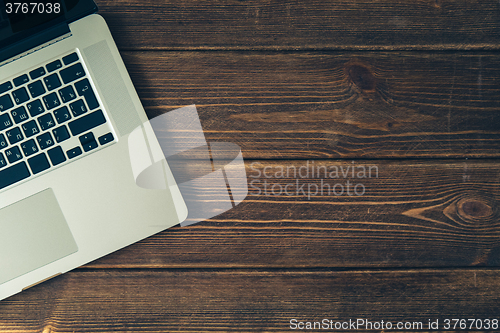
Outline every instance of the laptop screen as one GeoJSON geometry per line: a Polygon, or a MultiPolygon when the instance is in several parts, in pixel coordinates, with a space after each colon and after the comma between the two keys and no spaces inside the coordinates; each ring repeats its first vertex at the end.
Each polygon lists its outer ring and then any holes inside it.
{"type": "Polygon", "coordinates": [[[0,48],[16,42],[53,25],[60,23],[64,21],[71,22],[91,13],[96,11],[96,4],[91,0],[31,0],[27,1],[13,0],[0,0],[0,48]]]}

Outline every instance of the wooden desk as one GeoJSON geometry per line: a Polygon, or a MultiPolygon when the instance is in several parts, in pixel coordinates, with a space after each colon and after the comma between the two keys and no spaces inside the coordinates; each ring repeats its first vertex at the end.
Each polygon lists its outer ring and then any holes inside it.
{"type": "Polygon", "coordinates": [[[485,329],[487,319],[500,319],[500,169],[500,3],[496,1],[437,0],[406,2],[392,0],[370,1],[213,1],[99,1],[100,11],[109,24],[149,117],[189,104],[196,103],[208,141],[230,141],[242,147],[250,188],[248,198],[234,209],[208,221],[184,228],[176,227],[8,299],[0,302],[0,331],[77,332],[144,332],[171,331],[194,332],[290,332],[291,319],[304,322],[328,320],[341,323],[363,319],[376,323],[421,322],[426,332],[430,320],[445,328],[446,319],[481,319],[485,329]],[[328,192],[324,184],[346,186],[349,179],[352,193],[328,192]],[[305,167],[330,173],[305,177],[305,167]],[[372,177],[359,177],[357,171],[372,166],[372,177]],[[334,169],[347,175],[329,176],[334,169]],[[356,166],[356,175],[345,172],[356,166]],[[313,194],[315,186],[325,191],[313,194]],[[279,170],[291,170],[281,177],[279,170]]]}

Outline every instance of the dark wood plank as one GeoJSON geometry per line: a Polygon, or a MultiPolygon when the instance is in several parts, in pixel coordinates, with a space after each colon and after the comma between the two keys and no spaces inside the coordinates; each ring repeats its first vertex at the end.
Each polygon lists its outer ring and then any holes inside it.
{"type": "Polygon", "coordinates": [[[477,53],[450,54],[446,53],[302,53],[298,54],[225,52],[221,53],[175,52],[128,52],[123,56],[150,118],[183,105],[197,104],[207,139],[233,142],[241,147],[245,158],[289,159],[311,158],[500,157],[500,58],[499,54],[477,53]]]}
{"type": "Polygon", "coordinates": [[[500,35],[500,4],[495,0],[482,1],[478,0],[426,0],[407,2],[396,0],[373,1],[369,0],[339,1],[316,0],[299,2],[273,0],[269,1],[250,0],[246,1],[233,0],[221,2],[215,1],[164,1],[97,0],[100,12],[108,22],[120,48],[125,49],[199,50],[228,49],[244,50],[269,49],[287,50],[314,49],[343,50],[347,49],[378,50],[424,49],[429,50],[499,49],[500,35]]]}
{"type": "Polygon", "coordinates": [[[12,332],[26,331],[51,332],[149,332],[154,331],[215,332],[290,332],[290,320],[295,318],[299,321],[347,321],[360,318],[374,322],[393,322],[395,326],[400,321],[421,322],[425,325],[438,319],[442,330],[446,318],[500,319],[500,271],[475,270],[432,270],[387,272],[367,271],[344,272],[322,271],[261,271],[257,270],[201,271],[74,271],[0,302],[0,330],[12,332]]]}
{"type": "Polygon", "coordinates": [[[208,221],[188,227],[170,229],[116,253],[89,264],[89,268],[242,268],[262,267],[273,268],[368,267],[437,267],[500,266],[500,170],[498,161],[427,162],[417,161],[293,161],[284,162],[260,161],[247,163],[249,194],[245,201],[230,211],[208,221]],[[353,178],[350,169],[354,164],[356,172],[353,178]],[[340,177],[333,178],[336,167],[340,177]],[[309,179],[305,172],[309,165],[309,179]],[[372,166],[372,175],[367,174],[372,166]],[[366,169],[366,178],[361,172],[366,169]]]}

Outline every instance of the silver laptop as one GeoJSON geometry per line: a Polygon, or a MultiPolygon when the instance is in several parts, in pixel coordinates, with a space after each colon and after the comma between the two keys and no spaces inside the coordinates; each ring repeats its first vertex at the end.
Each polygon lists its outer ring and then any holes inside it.
{"type": "Polygon", "coordinates": [[[179,223],[187,217],[187,209],[166,162],[161,160],[166,183],[163,189],[145,189],[136,185],[132,165],[153,163],[158,161],[134,161],[130,158],[159,156],[161,150],[152,130],[113,40],[103,18],[96,14],[97,8],[92,0],[67,0],[39,1],[35,3],[0,0],[0,300],[49,278],[65,272],[179,223]],[[129,134],[139,132],[148,140],[138,139],[136,144],[129,134]]]}

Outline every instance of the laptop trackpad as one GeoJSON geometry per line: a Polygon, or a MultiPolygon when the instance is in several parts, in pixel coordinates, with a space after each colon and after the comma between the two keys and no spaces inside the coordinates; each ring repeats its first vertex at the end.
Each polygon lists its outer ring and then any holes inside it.
{"type": "Polygon", "coordinates": [[[1,209],[0,210],[0,284],[76,252],[78,248],[64,217],[52,189],[48,189],[1,209]]]}

